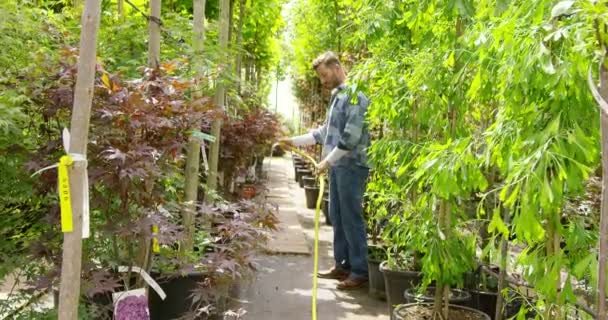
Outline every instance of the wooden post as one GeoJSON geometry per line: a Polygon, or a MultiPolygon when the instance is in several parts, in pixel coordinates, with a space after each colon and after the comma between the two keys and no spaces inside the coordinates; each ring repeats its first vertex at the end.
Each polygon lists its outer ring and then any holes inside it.
{"type": "MultiPolygon", "coordinates": [[[[499,272],[498,285],[498,293],[495,314],[495,320],[503,320],[503,312],[504,298],[502,293],[503,289],[507,286],[506,281],[507,270],[508,264],[508,256],[509,248],[508,237],[503,235],[501,239],[500,268],[499,272]]],[[[506,225],[510,225],[510,217],[511,219],[510,211],[506,208],[502,208],[503,212],[503,220],[506,225]]]]}
{"type": "MultiPolygon", "coordinates": [[[[199,174],[201,145],[199,141],[191,137],[188,145],[185,178],[185,207],[182,214],[186,235],[182,248],[182,252],[193,250],[193,245],[195,229],[195,221],[194,216],[198,196],[199,174]]],[[[201,85],[200,81],[204,75],[202,58],[202,54],[204,46],[204,30],[205,10],[206,0],[194,0],[193,37],[193,41],[195,53],[194,59],[197,82],[196,96],[200,96],[201,85]]],[[[194,128],[197,130],[201,128],[194,128]]]]}
{"type": "Polygon", "coordinates": [[[237,82],[237,91],[240,95],[242,86],[241,87],[242,73],[242,62],[243,48],[241,48],[242,44],[242,32],[244,21],[246,5],[246,0],[240,0],[239,11],[239,19],[237,33],[237,42],[236,46],[237,54],[236,60],[235,67],[237,82]]]}
{"type": "Polygon", "coordinates": [[[124,0],[117,0],[117,10],[120,18],[122,19],[126,18],[125,17],[124,0]]]}
{"type": "MultiPolygon", "coordinates": [[[[598,271],[598,297],[597,310],[598,320],[608,320],[608,310],[606,302],[606,278],[608,254],[608,115],[604,112],[600,112],[601,129],[602,161],[602,198],[601,207],[600,230],[599,256],[598,271]]],[[[599,90],[600,94],[605,101],[608,100],[608,71],[604,65],[605,61],[602,61],[602,65],[600,73],[600,78],[601,84],[599,90]]]]}
{"type": "MultiPolygon", "coordinates": [[[[95,74],[97,37],[100,17],[100,8],[101,0],[86,0],[81,22],[82,26],[80,40],[80,50],[71,124],[70,153],[86,155],[87,151],[88,132],[95,74]]],[[[69,176],[71,196],[71,202],[73,217],[73,231],[64,234],[61,271],[58,318],[62,320],[76,320],[78,316],[78,309],[80,294],[80,286],[82,251],[82,221],[84,194],[86,167],[80,163],[76,163],[69,168],[69,176]]]]}
{"type": "MultiPolygon", "coordinates": [[[[221,119],[215,119],[212,124],[211,134],[216,137],[216,141],[211,145],[209,164],[209,171],[207,185],[206,201],[210,199],[209,195],[217,189],[218,169],[220,142],[221,144],[220,137],[222,121],[221,119]]],[[[222,64],[226,65],[228,61],[228,54],[227,49],[228,49],[230,5],[230,0],[220,0],[220,33],[219,37],[220,49],[223,53],[222,60],[222,64]]],[[[222,74],[218,80],[216,87],[215,102],[218,108],[223,109],[225,104],[225,78],[223,75],[230,71],[226,68],[223,67],[222,74]]]]}
{"type": "Polygon", "coordinates": [[[161,30],[160,26],[161,18],[161,0],[150,0],[150,17],[151,21],[148,22],[149,28],[148,58],[148,66],[155,69],[159,67],[160,61],[160,52],[161,30]]]}

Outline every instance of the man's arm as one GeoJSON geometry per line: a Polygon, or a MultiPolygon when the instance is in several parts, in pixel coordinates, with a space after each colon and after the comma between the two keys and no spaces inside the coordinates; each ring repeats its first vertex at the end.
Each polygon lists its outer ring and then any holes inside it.
{"type": "Polygon", "coordinates": [[[326,125],[314,130],[307,134],[302,135],[289,138],[284,138],[279,140],[279,143],[290,145],[296,147],[314,145],[315,143],[322,144],[327,130],[326,125]]]}
{"type": "Polygon", "coordinates": [[[316,143],[316,141],[312,133],[308,133],[308,134],[297,136],[290,138],[292,144],[297,147],[301,146],[305,146],[312,145],[316,143]]]}

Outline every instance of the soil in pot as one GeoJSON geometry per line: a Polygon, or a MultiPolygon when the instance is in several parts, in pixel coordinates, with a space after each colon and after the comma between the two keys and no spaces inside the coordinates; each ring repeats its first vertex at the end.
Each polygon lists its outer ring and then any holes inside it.
{"type": "Polygon", "coordinates": [[[380,265],[380,271],[382,272],[384,279],[386,296],[391,317],[393,320],[393,310],[396,305],[407,303],[403,294],[405,290],[417,286],[420,282],[422,278],[422,273],[417,271],[407,271],[391,270],[388,266],[387,261],[383,261],[380,265]]]}
{"type": "Polygon", "coordinates": [[[316,208],[316,204],[319,196],[319,191],[320,191],[318,187],[307,187],[309,186],[305,187],[306,200],[307,208],[310,209],[314,209],[316,208]]]}
{"type": "Polygon", "coordinates": [[[369,289],[369,295],[374,298],[382,300],[386,300],[386,294],[384,278],[383,274],[380,270],[380,263],[386,259],[386,250],[383,246],[379,245],[368,245],[368,267],[369,289]]]}
{"type": "Polygon", "coordinates": [[[198,289],[199,283],[205,279],[206,273],[195,272],[187,274],[183,276],[179,276],[166,279],[159,279],[158,275],[153,275],[161,287],[165,292],[167,296],[165,300],[161,300],[159,296],[155,292],[151,291],[148,298],[150,310],[151,320],[156,320],[177,319],[193,309],[193,300],[191,296],[192,292],[198,289]]]}
{"type": "MultiPolygon", "coordinates": [[[[416,288],[410,288],[404,291],[404,297],[408,303],[416,303],[420,302],[424,303],[429,302],[434,302],[435,296],[436,288],[432,287],[428,287],[424,293],[418,293],[416,288]]],[[[453,305],[467,306],[472,296],[467,292],[462,290],[456,289],[450,289],[449,303],[453,305]]]]}
{"type": "Polygon", "coordinates": [[[332,224],[329,213],[329,199],[327,196],[323,198],[322,206],[322,210],[325,217],[325,219],[326,225],[327,225],[331,226],[332,224]]]}
{"type": "MultiPolygon", "coordinates": [[[[393,315],[396,320],[433,320],[433,304],[407,304],[405,305],[401,305],[396,308],[393,315]]],[[[490,317],[486,314],[478,310],[462,306],[450,305],[449,310],[449,316],[447,320],[490,320],[490,317]]]]}

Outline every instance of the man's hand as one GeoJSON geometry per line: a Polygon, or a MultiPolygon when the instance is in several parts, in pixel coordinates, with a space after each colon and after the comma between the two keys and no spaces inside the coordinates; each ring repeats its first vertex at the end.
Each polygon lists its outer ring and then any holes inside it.
{"type": "Polygon", "coordinates": [[[282,138],[278,140],[278,143],[281,145],[294,148],[295,147],[291,139],[292,138],[282,138]]]}
{"type": "Polygon", "coordinates": [[[329,169],[329,164],[326,160],[322,160],[316,167],[316,171],[317,175],[320,175],[327,171],[328,167],[329,169]]]}

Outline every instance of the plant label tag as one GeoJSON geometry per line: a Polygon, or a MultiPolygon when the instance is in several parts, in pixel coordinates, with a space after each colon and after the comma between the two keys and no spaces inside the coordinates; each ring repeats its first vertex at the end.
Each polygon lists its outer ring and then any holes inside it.
{"type": "Polygon", "coordinates": [[[205,141],[203,141],[205,140],[201,141],[201,154],[202,154],[205,171],[208,172],[209,170],[209,166],[207,156],[206,154],[205,141]]]}
{"type": "Polygon", "coordinates": [[[157,225],[153,225],[152,228],[153,239],[152,240],[152,249],[154,253],[158,253],[160,252],[160,248],[159,243],[157,236],[159,232],[159,228],[157,225]]]}
{"type": "Polygon", "coordinates": [[[114,319],[119,320],[150,320],[150,315],[148,301],[145,288],[141,288],[139,289],[113,293],[114,313],[114,319]]]}
{"type": "Polygon", "coordinates": [[[192,136],[199,140],[208,141],[212,143],[216,142],[216,138],[212,135],[205,133],[202,132],[197,130],[193,130],[192,132],[192,136]]]}
{"type": "Polygon", "coordinates": [[[58,175],[59,191],[61,218],[61,222],[62,232],[72,232],[73,230],[72,210],[71,205],[71,198],[69,180],[68,170],[68,166],[72,165],[73,162],[70,155],[65,155],[60,158],[60,162],[58,166],[58,175]]]}

